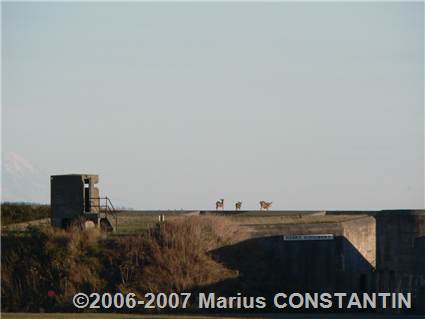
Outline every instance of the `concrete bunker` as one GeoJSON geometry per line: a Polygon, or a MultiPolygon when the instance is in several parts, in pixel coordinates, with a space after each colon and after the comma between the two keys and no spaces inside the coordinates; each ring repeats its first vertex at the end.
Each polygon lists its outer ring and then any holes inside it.
{"type": "MultiPolygon", "coordinates": [[[[249,237],[232,245],[218,249],[214,253],[221,262],[240,272],[241,276],[231,283],[242,290],[248,281],[251,288],[260,294],[271,294],[279,289],[288,292],[375,292],[412,293],[412,308],[402,312],[424,314],[425,308],[425,210],[394,210],[392,211],[374,211],[356,212],[332,211],[321,214],[308,212],[285,212],[286,217],[292,216],[287,223],[258,223],[246,221],[242,225],[249,237]]],[[[379,312],[392,312],[388,309],[378,309],[379,312]]]]}
{"type": "MultiPolygon", "coordinates": [[[[249,232],[249,239],[237,244],[231,249],[222,249],[231,252],[226,255],[232,265],[232,258],[236,257],[234,267],[243,256],[234,257],[240,252],[250,251],[254,256],[256,251],[261,255],[253,258],[255,264],[256,260],[271,261],[264,265],[263,273],[274,273],[283,272],[281,280],[272,279],[279,284],[272,289],[284,288],[288,291],[312,291],[323,292],[348,290],[350,291],[365,292],[373,290],[373,280],[372,273],[375,266],[375,221],[373,217],[363,215],[361,216],[341,216],[338,221],[279,224],[249,224],[243,227],[249,232]]],[[[258,269],[259,265],[252,265],[246,269],[258,269]]],[[[257,276],[255,272],[248,275],[257,276]]],[[[263,278],[257,282],[264,282],[263,278]]]]}
{"type": "Polygon", "coordinates": [[[78,225],[85,228],[98,227],[106,231],[114,231],[117,227],[117,219],[116,212],[112,203],[108,197],[99,197],[99,190],[96,186],[99,180],[98,175],[82,174],[69,174],[67,175],[57,175],[51,176],[51,225],[60,228],[67,228],[73,225],[78,225]]]}

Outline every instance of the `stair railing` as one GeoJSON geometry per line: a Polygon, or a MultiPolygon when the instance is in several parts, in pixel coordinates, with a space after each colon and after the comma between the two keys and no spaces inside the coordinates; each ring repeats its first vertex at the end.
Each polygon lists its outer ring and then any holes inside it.
{"type": "Polygon", "coordinates": [[[106,197],[91,197],[90,199],[92,204],[91,207],[94,208],[98,208],[100,214],[103,213],[105,214],[105,217],[112,216],[114,220],[115,224],[115,229],[116,231],[118,226],[117,219],[118,221],[117,213],[109,197],[105,196],[106,197]],[[93,205],[93,202],[99,204],[97,205],[93,205]],[[102,200],[104,204],[102,206],[102,200]]]}

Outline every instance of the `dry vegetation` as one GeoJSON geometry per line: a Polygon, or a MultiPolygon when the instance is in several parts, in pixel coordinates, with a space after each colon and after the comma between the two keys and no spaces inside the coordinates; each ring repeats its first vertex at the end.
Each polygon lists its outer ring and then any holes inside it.
{"type": "MultiPolygon", "coordinates": [[[[353,216],[351,215],[328,215],[323,212],[319,212],[307,214],[280,212],[242,212],[238,213],[232,213],[228,215],[220,213],[216,215],[215,213],[202,215],[203,216],[213,216],[220,217],[222,221],[229,221],[233,224],[242,225],[273,224],[290,224],[325,223],[330,223],[339,222],[362,217],[362,215],[353,216]]],[[[188,215],[192,213],[184,212],[123,212],[118,214],[118,234],[132,234],[139,233],[153,227],[158,221],[158,214],[165,213],[166,220],[171,220],[188,216],[188,215]]]]}
{"type": "Polygon", "coordinates": [[[2,309],[7,311],[74,310],[70,302],[75,293],[81,291],[89,293],[109,291],[135,292],[141,295],[147,292],[161,292],[188,291],[197,287],[208,285],[239,276],[236,271],[228,269],[212,258],[209,251],[242,238],[237,227],[228,219],[218,216],[192,216],[183,218],[176,217],[141,234],[106,238],[100,233],[94,230],[86,231],[65,231],[48,228],[30,228],[28,232],[23,234],[11,234],[2,237],[2,309]],[[58,295],[53,299],[46,294],[51,289],[58,295]]]}
{"type": "Polygon", "coordinates": [[[229,221],[221,217],[206,216],[202,217],[190,216],[192,217],[176,217],[150,230],[144,235],[117,238],[113,243],[125,249],[118,250],[111,246],[111,250],[119,253],[114,257],[118,261],[126,260],[120,265],[122,274],[119,288],[124,291],[129,290],[143,292],[149,291],[158,292],[168,292],[189,290],[202,285],[208,285],[219,281],[237,276],[237,273],[226,268],[211,258],[208,252],[239,239],[241,235],[237,227],[229,221]]]}
{"type": "MultiPolygon", "coordinates": [[[[234,224],[245,225],[268,224],[289,224],[312,223],[327,223],[338,222],[361,217],[361,215],[356,216],[348,215],[328,215],[323,212],[319,212],[307,214],[301,214],[293,212],[258,212],[252,211],[248,212],[232,213],[228,215],[219,213],[218,215],[211,214],[208,216],[213,216],[222,217],[221,221],[229,220],[234,224]]],[[[186,217],[200,212],[178,211],[124,211],[118,213],[118,235],[139,234],[155,226],[158,222],[158,215],[165,214],[167,221],[177,218],[186,217]]],[[[10,223],[4,224],[2,220],[2,232],[18,232],[23,231],[29,226],[44,226],[49,225],[50,220],[46,218],[22,222],[10,223]]],[[[22,207],[26,207],[26,205],[15,205],[15,211],[21,211],[22,207]]],[[[39,218],[36,213],[32,218],[39,218]]],[[[15,213],[14,216],[19,215],[15,213]]]]}
{"type": "Polygon", "coordinates": [[[44,218],[42,219],[38,219],[30,221],[12,224],[6,225],[2,225],[2,232],[23,232],[32,227],[37,226],[45,227],[50,225],[50,218],[44,218]]]}
{"type": "MultiPolygon", "coordinates": [[[[241,241],[247,236],[239,225],[309,223],[336,222],[353,218],[353,216],[314,214],[309,215],[244,212],[227,216],[211,214],[196,216],[189,216],[180,212],[166,212],[166,223],[158,223],[159,212],[129,212],[119,214],[119,233],[107,236],[94,230],[86,231],[73,230],[69,231],[55,230],[48,226],[45,219],[6,226],[11,230],[19,230],[27,226],[27,231],[6,232],[2,237],[2,309],[6,311],[75,311],[70,301],[76,292],[106,292],[117,291],[138,293],[140,298],[147,292],[163,292],[196,291],[205,287],[217,287],[224,282],[235,282],[239,277],[239,272],[220,263],[217,258],[217,249],[241,241]],[[53,299],[46,294],[51,289],[58,295],[53,299]]],[[[261,286],[268,286],[261,276],[261,286]]],[[[258,260],[253,250],[251,258],[258,260]]],[[[253,269],[259,269],[258,263],[253,269]]],[[[244,280],[245,285],[251,284],[244,280]]]]}
{"type": "Polygon", "coordinates": [[[46,218],[50,216],[50,206],[48,205],[31,204],[25,203],[6,203],[1,203],[1,220],[2,226],[31,221],[46,218]]]}

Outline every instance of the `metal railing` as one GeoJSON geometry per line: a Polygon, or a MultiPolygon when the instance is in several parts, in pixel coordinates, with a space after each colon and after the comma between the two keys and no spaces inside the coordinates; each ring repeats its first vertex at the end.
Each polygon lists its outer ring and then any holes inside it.
{"type": "Polygon", "coordinates": [[[115,224],[115,232],[117,229],[118,225],[117,221],[118,221],[117,213],[110,199],[106,196],[104,197],[92,197],[90,198],[91,208],[97,208],[99,212],[99,214],[102,214],[102,212],[109,221],[108,216],[112,216],[114,220],[115,224]]]}

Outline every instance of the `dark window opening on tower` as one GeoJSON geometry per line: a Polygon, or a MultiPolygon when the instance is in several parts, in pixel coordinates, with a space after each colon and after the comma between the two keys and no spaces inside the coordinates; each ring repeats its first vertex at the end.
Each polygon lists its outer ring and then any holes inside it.
{"type": "Polygon", "coordinates": [[[90,212],[91,210],[91,203],[90,184],[89,179],[85,179],[84,182],[84,188],[85,206],[85,212],[90,212]]]}

